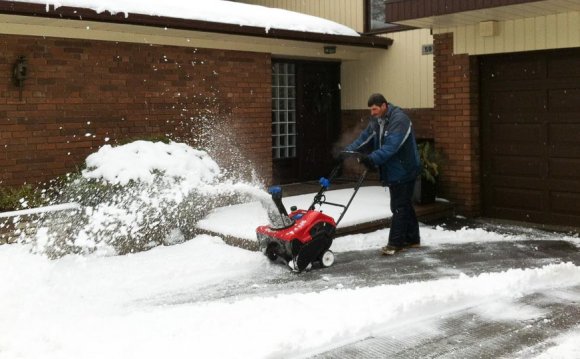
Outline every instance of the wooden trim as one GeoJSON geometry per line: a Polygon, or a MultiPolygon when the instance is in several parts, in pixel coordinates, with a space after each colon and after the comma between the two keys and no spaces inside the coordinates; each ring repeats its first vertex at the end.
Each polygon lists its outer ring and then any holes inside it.
{"type": "Polygon", "coordinates": [[[396,25],[388,28],[372,30],[372,31],[365,32],[364,35],[374,35],[390,33],[417,29],[419,28],[405,25],[393,24],[396,25]]]}
{"type": "Polygon", "coordinates": [[[394,26],[386,28],[376,29],[371,29],[370,22],[371,13],[370,8],[370,0],[364,0],[363,5],[363,14],[364,12],[363,27],[364,31],[363,35],[375,35],[403,31],[415,29],[417,28],[405,25],[393,24],[394,26]]]}
{"type": "Polygon", "coordinates": [[[363,26],[364,32],[365,34],[370,32],[371,30],[370,22],[369,21],[371,13],[370,11],[369,2],[371,0],[364,0],[363,7],[364,7],[363,14],[364,12],[363,26]]]}
{"type": "Polygon", "coordinates": [[[332,44],[387,49],[392,43],[392,39],[373,36],[357,36],[336,35],[276,29],[271,29],[266,33],[262,27],[246,26],[213,22],[136,14],[112,14],[108,12],[98,13],[90,9],[69,7],[60,7],[56,8],[52,5],[35,4],[0,1],[0,14],[27,16],[34,16],[48,18],[91,21],[144,26],[216,33],[278,39],[332,44]]]}
{"type": "Polygon", "coordinates": [[[385,9],[386,22],[393,22],[444,15],[462,12],[512,5],[537,2],[542,0],[480,0],[476,1],[454,0],[392,0],[385,3],[385,9]]]}

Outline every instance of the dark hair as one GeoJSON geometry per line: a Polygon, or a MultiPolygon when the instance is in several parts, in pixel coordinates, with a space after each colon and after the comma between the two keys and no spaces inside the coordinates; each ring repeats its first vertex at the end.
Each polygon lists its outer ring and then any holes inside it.
{"type": "Polygon", "coordinates": [[[375,93],[371,95],[368,100],[368,107],[370,107],[374,105],[379,106],[380,106],[384,103],[385,104],[387,104],[387,101],[383,95],[379,93],[375,93]]]}

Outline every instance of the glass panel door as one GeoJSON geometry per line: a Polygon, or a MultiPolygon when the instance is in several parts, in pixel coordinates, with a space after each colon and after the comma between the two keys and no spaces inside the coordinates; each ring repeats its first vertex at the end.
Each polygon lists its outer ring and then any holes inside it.
{"type": "Polygon", "coordinates": [[[296,92],[295,79],[296,73],[295,64],[289,63],[274,63],[272,66],[272,153],[273,159],[283,159],[296,157],[296,92]]]}

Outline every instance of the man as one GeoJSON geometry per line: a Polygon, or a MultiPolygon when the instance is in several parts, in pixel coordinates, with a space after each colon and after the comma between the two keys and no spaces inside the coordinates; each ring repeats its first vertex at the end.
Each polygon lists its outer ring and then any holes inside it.
{"type": "Polygon", "coordinates": [[[370,96],[368,103],[371,115],[368,126],[364,129],[356,140],[345,148],[345,151],[357,151],[363,153],[358,161],[370,169],[379,168],[380,179],[383,185],[389,187],[391,200],[390,205],[393,214],[391,227],[387,246],[380,249],[384,255],[392,255],[408,247],[419,247],[420,241],[419,226],[412,203],[412,196],[416,178],[420,173],[420,162],[411,121],[408,117],[400,108],[388,103],[383,95],[378,93],[370,96]]]}

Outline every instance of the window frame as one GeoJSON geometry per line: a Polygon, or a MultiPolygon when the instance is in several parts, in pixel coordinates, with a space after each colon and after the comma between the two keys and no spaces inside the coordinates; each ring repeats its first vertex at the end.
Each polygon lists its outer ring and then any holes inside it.
{"type": "Polygon", "coordinates": [[[272,65],[272,129],[277,128],[271,132],[272,140],[272,158],[274,161],[281,160],[293,159],[297,158],[298,154],[297,109],[297,68],[295,62],[279,61],[274,61],[272,65]],[[274,81],[274,77],[281,78],[280,76],[284,77],[285,83],[282,85],[274,81]],[[282,72],[273,70],[280,67],[285,66],[286,71],[282,72]],[[274,106],[274,103],[278,104],[284,102],[283,108],[278,105],[274,106]],[[287,81],[292,77],[292,85],[287,81]],[[288,72],[290,67],[292,67],[292,73],[288,72]],[[284,97],[280,96],[282,91],[285,95],[284,97]],[[292,89],[293,95],[289,94],[292,89]],[[284,127],[283,131],[279,130],[284,127]],[[289,106],[292,102],[293,106],[289,106]],[[276,97],[273,93],[276,92],[276,97]],[[279,115],[284,114],[284,116],[279,115]]]}

